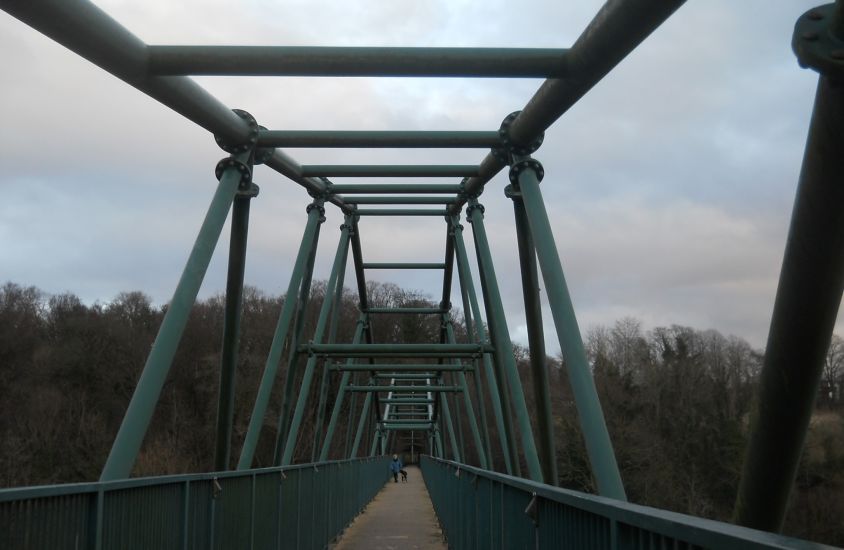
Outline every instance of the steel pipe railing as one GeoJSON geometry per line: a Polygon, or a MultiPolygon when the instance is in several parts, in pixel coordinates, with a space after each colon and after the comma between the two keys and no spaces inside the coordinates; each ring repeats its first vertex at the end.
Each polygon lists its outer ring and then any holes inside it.
{"type": "Polygon", "coordinates": [[[331,148],[486,148],[499,146],[501,142],[497,131],[279,131],[263,130],[258,132],[257,145],[261,147],[331,148]]]}

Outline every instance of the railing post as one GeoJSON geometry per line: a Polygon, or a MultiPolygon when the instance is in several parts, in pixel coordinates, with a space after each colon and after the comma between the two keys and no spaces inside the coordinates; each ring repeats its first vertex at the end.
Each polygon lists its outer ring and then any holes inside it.
{"type": "Polygon", "coordinates": [[[144,367],[100,477],[101,481],[128,478],[134,465],[189,316],[234,198],[240,188],[245,188],[251,181],[251,171],[248,164],[252,152],[236,154],[221,162],[219,183],[176,289],[144,367]]]}
{"type": "Polygon", "coordinates": [[[844,287],[844,161],[844,70],[837,54],[844,50],[844,2],[838,0],[837,4],[823,6],[809,11],[798,20],[792,43],[801,65],[813,68],[820,72],[810,126],[789,229],[759,385],[751,416],[751,430],[734,515],[736,522],[745,526],[768,531],[781,531],[795,478],[844,287]]]}
{"type": "MultiPolygon", "coordinates": [[[[501,297],[496,278],[489,245],[484,226],[482,206],[474,199],[470,199],[467,215],[472,223],[478,261],[490,329],[496,356],[499,360],[504,372],[503,374],[509,387],[518,424],[524,453],[530,478],[536,481],[542,481],[542,474],[521,382],[515,361],[501,297]]],[[[508,397],[503,394],[502,402],[508,397]]]]}
{"type": "Polygon", "coordinates": [[[251,199],[258,195],[258,187],[253,183],[248,190],[239,192],[233,202],[227,278],[225,311],[223,331],[219,393],[217,417],[217,424],[214,471],[229,470],[230,461],[232,424],[234,413],[235,379],[242,307],[243,282],[245,269],[250,205],[251,199]]]}
{"type": "Polygon", "coordinates": [[[250,420],[237,468],[239,470],[251,468],[254,455],[273,387],[292,318],[296,311],[296,294],[302,283],[307,261],[315,248],[320,225],[324,220],[321,199],[308,207],[308,217],[291,275],[281,312],[275,330],[250,420]]]}

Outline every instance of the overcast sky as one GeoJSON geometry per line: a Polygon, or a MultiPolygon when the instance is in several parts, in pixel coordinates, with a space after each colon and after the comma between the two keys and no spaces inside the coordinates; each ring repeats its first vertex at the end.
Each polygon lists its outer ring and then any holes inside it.
{"type": "MultiPolygon", "coordinates": [[[[642,320],[646,328],[678,323],[744,337],[755,347],[764,347],[817,76],[799,68],[789,46],[794,20],[818,1],[691,0],[549,130],[537,157],[547,169],[542,187],[582,330],[629,315],[642,320]]],[[[2,65],[0,148],[0,280],[36,286],[49,293],[72,291],[87,302],[108,301],[121,291],[142,290],[160,304],[169,301],[214,188],[213,168],[223,154],[208,133],[11,17],[0,12],[0,58],[2,65]]],[[[511,1],[350,1],[109,1],[98,5],[148,44],[192,44],[569,47],[599,8],[600,2],[525,1],[515,11],[511,1]]],[[[349,129],[496,130],[505,115],[522,107],[541,83],[534,79],[396,79],[238,78],[202,77],[198,81],[227,105],[248,110],[270,129],[349,129]]],[[[246,282],[273,295],[285,291],[309,199],[302,188],[262,166],[254,175],[262,194],[253,203],[246,282]]],[[[446,230],[441,219],[367,219],[360,223],[366,261],[441,261],[446,230]]],[[[489,183],[482,197],[512,338],[525,341],[512,206],[503,195],[504,172],[489,183]]],[[[478,163],[484,151],[428,151],[286,150],[301,163],[478,163]]],[[[322,236],[317,277],[327,278],[342,220],[337,208],[330,208],[322,236]]],[[[414,276],[385,272],[380,277],[436,296],[442,285],[429,272],[414,276]]],[[[224,290],[226,250],[219,246],[200,296],[208,296],[224,290]]],[[[546,331],[553,333],[548,310],[546,331]]]]}

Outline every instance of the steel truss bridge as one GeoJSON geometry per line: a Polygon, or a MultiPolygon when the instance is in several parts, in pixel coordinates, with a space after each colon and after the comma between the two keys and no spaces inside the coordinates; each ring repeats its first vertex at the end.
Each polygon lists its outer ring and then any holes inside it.
{"type": "Polygon", "coordinates": [[[842,293],[844,250],[844,2],[817,7],[798,19],[792,44],[800,63],[821,73],[776,299],[752,431],[732,526],[628,503],[595,388],[540,187],[545,171],[532,155],[541,147],[544,132],[684,2],[676,0],[608,0],[570,49],[256,47],[147,45],[87,0],[1,0],[6,12],[211,132],[228,155],[217,166],[218,185],[98,482],[0,490],[0,545],[4,548],[322,548],[369,503],[388,478],[386,453],[400,436],[417,435],[426,484],[450,546],[457,548],[740,548],[821,547],[775,534],[781,527],[842,293]],[[190,79],[189,75],[541,77],[546,79],[527,104],[490,131],[297,131],[264,129],[248,112],[227,108],[190,79]],[[230,211],[231,231],[214,473],[129,479],[190,312],[230,211]],[[312,199],[248,429],[235,469],[230,469],[234,386],[250,202],[258,193],[251,174],[260,163],[306,189],[312,199]],[[513,201],[537,409],[529,411],[513,354],[480,201],[485,185],[504,168],[510,171],[506,193],[513,201]],[[539,294],[541,275],[573,391],[598,496],[556,488],[555,454],[539,294]],[[361,248],[361,221],[370,216],[432,216],[444,220],[442,263],[367,263],[361,248]],[[475,148],[489,150],[478,165],[300,165],[278,148],[475,148]],[[435,308],[372,308],[366,292],[366,272],[379,269],[432,270],[442,273],[442,302],[435,308]],[[324,208],[330,204],[345,215],[325,296],[313,334],[302,334],[301,313],[308,298],[324,208]],[[373,341],[372,325],[382,313],[436,316],[441,326],[438,342],[389,344],[373,341]],[[254,455],[285,349],[289,359],[273,467],[253,469],[254,455]],[[361,315],[352,342],[336,342],[337,319],[348,254],[352,255],[361,315]],[[312,386],[319,384],[319,428],[311,464],[292,464],[312,386]],[[469,343],[457,343],[449,300],[456,271],[469,343]],[[468,465],[454,434],[457,415],[467,418],[477,464],[468,465]],[[448,183],[340,184],[329,179],[353,176],[373,179],[423,177],[448,183]],[[355,435],[348,456],[329,456],[339,422],[348,421],[355,435]],[[342,419],[343,401],[364,394],[361,416],[342,419]],[[378,423],[372,440],[363,441],[364,425],[372,414],[378,423]],[[473,283],[469,258],[475,254],[483,301],[473,283]],[[337,395],[327,395],[329,377],[341,378],[337,395]],[[472,247],[466,245],[461,214],[471,226],[472,247]],[[493,464],[493,441],[499,441],[503,464],[493,464]],[[297,356],[305,360],[302,372],[296,372],[297,356]]]}

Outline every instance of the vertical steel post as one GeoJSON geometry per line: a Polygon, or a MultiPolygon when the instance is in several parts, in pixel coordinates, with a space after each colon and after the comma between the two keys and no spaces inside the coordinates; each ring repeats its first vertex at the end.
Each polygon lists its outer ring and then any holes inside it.
{"type": "MultiPolygon", "coordinates": [[[[233,201],[244,176],[237,167],[233,166],[224,169],[213,197],[166,314],[161,325],[100,477],[101,482],[129,478],[141,446],[189,316],[233,201]]],[[[233,157],[241,163],[248,162],[251,152],[233,157]]]]}
{"type": "Polygon", "coordinates": [[[734,515],[736,522],[747,527],[769,531],[781,530],[814,406],[823,367],[844,288],[844,195],[844,70],[819,67],[801,51],[801,41],[809,42],[834,38],[836,44],[844,43],[844,3],[840,0],[833,6],[823,6],[804,15],[795,28],[794,47],[802,64],[817,68],[820,72],[814,106],[786,244],[761,375],[751,417],[751,430],[734,515]],[[806,26],[823,25],[826,29],[813,34],[806,26]]]}
{"type": "MultiPolygon", "coordinates": [[[[275,380],[291,321],[296,310],[296,294],[302,283],[307,260],[315,247],[320,225],[324,219],[319,208],[309,207],[306,225],[294,264],[281,312],[277,323],[250,419],[237,467],[238,470],[251,468],[255,451],[275,380]]],[[[320,202],[315,205],[322,206],[320,202]]]]}
{"type": "MultiPolygon", "coordinates": [[[[291,464],[294,450],[308,397],[315,368],[318,359],[316,355],[310,355],[303,376],[295,409],[292,417],[289,431],[279,465],[284,466],[291,464]]],[[[346,222],[341,227],[341,234],[330,277],[326,287],[326,294],[320,312],[316,327],[314,332],[313,343],[321,343],[327,323],[333,300],[333,291],[338,280],[338,275],[343,258],[345,258],[349,243],[349,232],[351,226],[347,215],[346,222]]]]}
{"type": "MultiPolygon", "coordinates": [[[[440,399],[442,414],[442,418],[446,428],[452,453],[453,459],[457,462],[462,462],[462,459],[456,438],[449,405],[445,392],[436,392],[440,399]]],[[[441,377],[438,381],[439,385],[443,385],[443,381],[441,377]]]]}
{"type": "MultiPolygon", "coordinates": [[[[502,398],[506,396],[499,387],[496,374],[493,370],[493,363],[488,354],[484,354],[482,358],[498,433],[505,464],[505,471],[512,476],[516,471],[513,457],[515,448],[509,421],[505,420],[504,406],[509,403],[502,398]]],[[[487,340],[469,265],[467,253],[463,236],[463,227],[456,217],[452,217],[452,226],[454,230],[455,250],[458,263],[458,272],[462,287],[466,289],[471,308],[475,321],[475,339],[477,343],[486,344],[487,340]]],[[[508,416],[512,418],[507,407],[508,416]]]]}
{"type": "MultiPolygon", "coordinates": [[[[500,293],[498,286],[489,245],[484,225],[482,208],[474,198],[466,212],[472,224],[478,262],[491,336],[497,357],[499,357],[510,391],[521,436],[522,444],[530,478],[535,481],[542,481],[542,474],[523,390],[514,357],[500,293]]],[[[502,401],[508,396],[504,395],[502,401]]]]}
{"type": "Polygon", "coordinates": [[[536,413],[539,436],[540,458],[545,482],[554,485],[558,484],[555,444],[545,343],[545,337],[543,327],[538,273],[534,243],[518,186],[514,184],[505,189],[505,194],[513,200],[516,230],[520,261],[522,285],[530,354],[530,361],[536,406],[536,413]]]}
{"type": "MultiPolygon", "coordinates": [[[[369,415],[369,409],[371,405],[372,393],[368,392],[365,397],[353,444],[348,458],[356,458],[358,453],[360,442],[364,432],[369,415]]],[[[373,379],[370,379],[370,384],[373,384],[373,379]]]]}
{"type": "MultiPolygon", "coordinates": [[[[337,395],[318,460],[323,461],[327,460],[328,455],[336,427],[338,421],[342,410],[342,406],[346,391],[351,375],[351,371],[344,371],[341,380],[337,395]]],[[[366,316],[363,313],[357,323],[356,331],[353,340],[354,345],[360,343],[363,337],[366,316]]],[[[355,363],[355,359],[348,359],[347,365],[355,363]]],[[[351,416],[352,411],[348,412],[351,416]]]]}
{"type": "Polygon", "coordinates": [[[542,168],[536,161],[518,158],[511,170],[511,181],[517,178],[539,261],[558,337],[564,357],[579,416],[588,454],[600,495],[621,500],[627,500],[590,368],[556,246],[551,226],[539,186],[539,178],[536,171],[542,168]]]}
{"type": "MultiPolygon", "coordinates": [[[[354,417],[357,406],[357,400],[358,392],[352,392],[350,397],[349,414],[347,415],[345,443],[343,457],[351,457],[350,450],[352,444],[354,417]]],[[[351,383],[356,385],[358,380],[358,372],[352,372],[351,383]]]]}
{"type": "Polygon", "coordinates": [[[219,471],[228,470],[230,462],[232,425],[234,414],[235,379],[242,307],[242,296],[246,257],[250,203],[252,198],[257,195],[258,187],[253,185],[249,192],[240,194],[233,200],[227,279],[221,360],[214,470],[219,471]]]}

